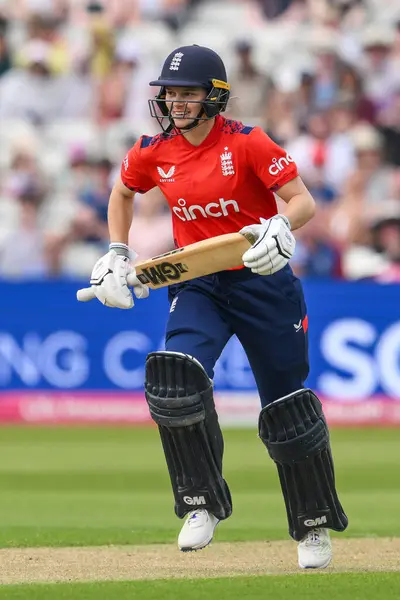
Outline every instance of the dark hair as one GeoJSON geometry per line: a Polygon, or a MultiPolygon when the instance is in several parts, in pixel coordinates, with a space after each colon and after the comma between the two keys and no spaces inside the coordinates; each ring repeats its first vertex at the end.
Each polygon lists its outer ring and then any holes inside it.
{"type": "Polygon", "coordinates": [[[358,69],[349,63],[341,61],[338,66],[338,82],[340,87],[342,86],[345,75],[349,75],[353,77],[354,83],[355,92],[358,98],[363,94],[364,90],[364,82],[362,77],[358,69]]]}
{"type": "Polygon", "coordinates": [[[9,22],[5,16],[4,15],[0,15],[0,34],[1,36],[6,34],[9,24],[9,22]]]}
{"type": "Polygon", "coordinates": [[[96,0],[91,0],[86,6],[86,11],[90,13],[100,13],[104,11],[104,7],[102,3],[100,2],[96,2],[96,0]]]}

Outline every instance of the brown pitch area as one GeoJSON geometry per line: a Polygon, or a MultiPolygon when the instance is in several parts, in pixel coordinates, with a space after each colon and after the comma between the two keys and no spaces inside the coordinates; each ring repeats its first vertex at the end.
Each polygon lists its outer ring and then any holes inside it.
{"type": "MultiPolygon", "coordinates": [[[[296,543],[289,541],[259,542],[214,543],[204,550],[191,553],[180,553],[175,545],[105,546],[97,547],[0,549],[0,584],[46,582],[60,582],[122,580],[171,578],[199,578],[246,575],[287,574],[298,573],[296,543]]],[[[334,558],[331,566],[321,572],[400,571],[400,538],[347,539],[334,537],[334,558]]]]}

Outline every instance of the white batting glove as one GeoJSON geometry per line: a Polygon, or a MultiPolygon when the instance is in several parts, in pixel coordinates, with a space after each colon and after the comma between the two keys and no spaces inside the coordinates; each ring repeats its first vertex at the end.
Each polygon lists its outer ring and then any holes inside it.
{"type": "Polygon", "coordinates": [[[284,215],[276,215],[268,220],[261,218],[260,220],[261,224],[256,224],[244,227],[240,232],[244,236],[248,235],[256,238],[256,242],[245,252],[242,258],[243,262],[246,267],[250,268],[252,272],[262,275],[270,275],[282,269],[288,262],[294,253],[296,242],[294,237],[290,230],[290,222],[284,215]]]}
{"type": "Polygon", "coordinates": [[[128,257],[118,254],[114,250],[110,250],[109,252],[98,260],[93,268],[90,281],[91,287],[78,290],[77,297],[79,301],[87,301],[96,297],[103,304],[110,307],[115,307],[123,309],[128,309],[134,307],[134,302],[132,294],[128,286],[133,287],[133,292],[136,298],[142,299],[148,297],[149,291],[148,287],[142,284],[136,276],[135,268],[130,264],[128,257]]]}

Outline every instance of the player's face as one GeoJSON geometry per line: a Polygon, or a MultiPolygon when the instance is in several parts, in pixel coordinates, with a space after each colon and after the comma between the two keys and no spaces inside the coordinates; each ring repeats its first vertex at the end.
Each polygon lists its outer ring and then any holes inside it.
{"type": "Polygon", "coordinates": [[[178,129],[190,125],[195,117],[197,117],[200,111],[200,105],[196,102],[203,101],[207,96],[206,90],[199,88],[171,87],[166,87],[166,104],[174,121],[175,125],[178,129]]]}

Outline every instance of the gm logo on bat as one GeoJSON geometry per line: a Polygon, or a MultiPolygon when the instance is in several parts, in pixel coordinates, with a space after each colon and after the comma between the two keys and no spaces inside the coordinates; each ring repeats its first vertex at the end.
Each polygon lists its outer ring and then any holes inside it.
{"type": "Polygon", "coordinates": [[[173,264],[169,262],[163,262],[161,264],[147,268],[143,268],[142,273],[138,274],[138,278],[142,284],[152,283],[155,286],[164,284],[169,281],[176,281],[180,279],[182,274],[189,271],[187,265],[180,263],[173,264]]]}

